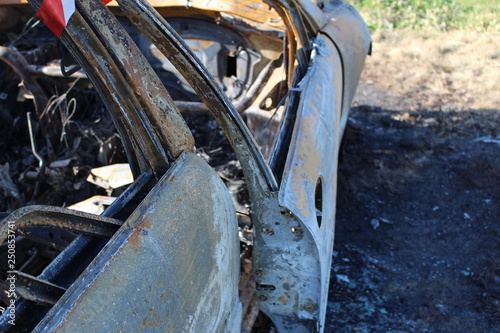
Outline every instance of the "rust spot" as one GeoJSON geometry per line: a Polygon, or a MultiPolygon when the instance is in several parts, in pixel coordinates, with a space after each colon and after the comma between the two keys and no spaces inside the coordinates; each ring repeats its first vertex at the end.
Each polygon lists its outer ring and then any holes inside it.
{"type": "Polygon", "coordinates": [[[137,245],[139,244],[139,240],[140,230],[136,230],[138,229],[134,230],[129,240],[129,242],[135,245],[137,245]]]}
{"type": "Polygon", "coordinates": [[[165,294],[160,294],[160,298],[162,301],[166,301],[170,299],[171,297],[168,292],[163,293],[165,294]]]}
{"type": "Polygon", "coordinates": [[[117,282],[118,280],[116,276],[113,277],[113,282],[117,282]]]}
{"type": "Polygon", "coordinates": [[[149,311],[149,315],[153,317],[152,320],[153,321],[149,321],[147,317],[144,317],[142,323],[143,326],[154,327],[158,324],[158,318],[157,313],[155,308],[151,308],[149,311]]]}
{"type": "Polygon", "coordinates": [[[150,227],[151,229],[151,223],[147,218],[145,221],[144,219],[143,225],[144,227],[149,229],[150,227]]]}
{"type": "Polygon", "coordinates": [[[304,304],[303,309],[306,311],[310,313],[314,313],[317,309],[318,308],[316,304],[310,301],[308,301],[304,304]]]}
{"type": "MultiPolygon", "coordinates": [[[[142,222],[134,227],[134,230],[129,240],[130,243],[134,245],[140,245],[140,235],[143,234],[143,229],[150,229],[151,227],[151,223],[148,219],[144,219],[142,222]]],[[[138,253],[138,248],[134,246],[134,251],[138,253]]]]}
{"type": "Polygon", "coordinates": [[[283,303],[287,303],[288,301],[288,297],[284,296],[280,296],[279,299],[279,301],[283,303]]]}

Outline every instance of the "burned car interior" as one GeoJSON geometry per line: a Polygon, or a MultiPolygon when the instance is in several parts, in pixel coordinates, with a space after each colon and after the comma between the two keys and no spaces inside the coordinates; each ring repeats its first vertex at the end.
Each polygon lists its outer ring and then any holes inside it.
{"type": "MultiPolygon", "coordinates": [[[[58,20],[44,0],[1,0],[0,14],[7,17],[0,26],[2,38],[0,57],[6,83],[30,102],[23,109],[34,157],[31,177],[41,183],[55,170],[53,161],[70,160],[71,154],[86,148],[65,129],[75,125],[71,119],[81,113],[99,112],[95,119],[106,119],[133,174],[133,183],[122,190],[101,215],[26,200],[1,216],[3,298],[0,331],[32,332],[135,331],[252,332],[260,312],[278,332],[322,332],[325,315],[334,235],[337,157],[350,106],[370,43],[369,31],[357,11],[340,0],[239,0],[117,0],[106,4],[98,0],[76,0],[67,22],[58,20]],[[36,251],[23,255],[22,243],[52,251],[51,260],[36,251]],[[61,29],[52,33],[37,17],[50,26],[57,23],[61,29]],[[15,252],[17,259],[9,262],[15,252]]],[[[102,158],[99,165],[109,164],[111,158],[102,158]]],[[[43,191],[34,187],[32,199],[43,191]]]]}

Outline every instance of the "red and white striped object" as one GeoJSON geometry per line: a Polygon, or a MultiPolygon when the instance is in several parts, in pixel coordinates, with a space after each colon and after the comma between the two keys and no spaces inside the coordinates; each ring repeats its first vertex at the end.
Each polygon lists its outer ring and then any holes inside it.
{"type": "MultiPolygon", "coordinates": [[[[67,25],[70,18],[75,11],[75,0],[44,0],[41,5],[36,14],[47,27],[59,38],[67,25]]],[[[102,0],[103,3],[106,4],[112,0],[102,0]]]]}

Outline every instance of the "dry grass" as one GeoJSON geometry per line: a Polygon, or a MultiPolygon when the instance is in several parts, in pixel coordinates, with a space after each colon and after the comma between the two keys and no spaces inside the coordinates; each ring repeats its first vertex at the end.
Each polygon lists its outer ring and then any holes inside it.
{"type": "Polygon", "coordinates": [[[425,109],[430,110],[499,109],[500,98],[500,36],[495,33],[482,33],[455,31],[446,33],[402,31],[381,31],[373,35],[373,55],[367,59],[356,101],[360,104],[364,104],[385,107],[389,104],[396,104],[403,110],[425,109]],[[399,99],[398,103],[392,103],[395,99],[399,99]]]}

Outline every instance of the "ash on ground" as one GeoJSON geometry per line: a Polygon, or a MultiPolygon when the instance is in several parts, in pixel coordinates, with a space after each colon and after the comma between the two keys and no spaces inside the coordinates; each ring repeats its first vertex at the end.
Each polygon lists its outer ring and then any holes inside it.
{"type": "Polygon", "coordinates": [[[497,101],[500,94],[498,73],[500,45],[491,42],[499,38],[486,34],[451,34],[428,36],[400,33],[386,33],[375,36],[374,56],[368,59],[356,99],[358,106],[353,109],[345,137],[339,176],[336,231],[326,328],[326,332],[500,332],[500,114],[497,101]]]}

